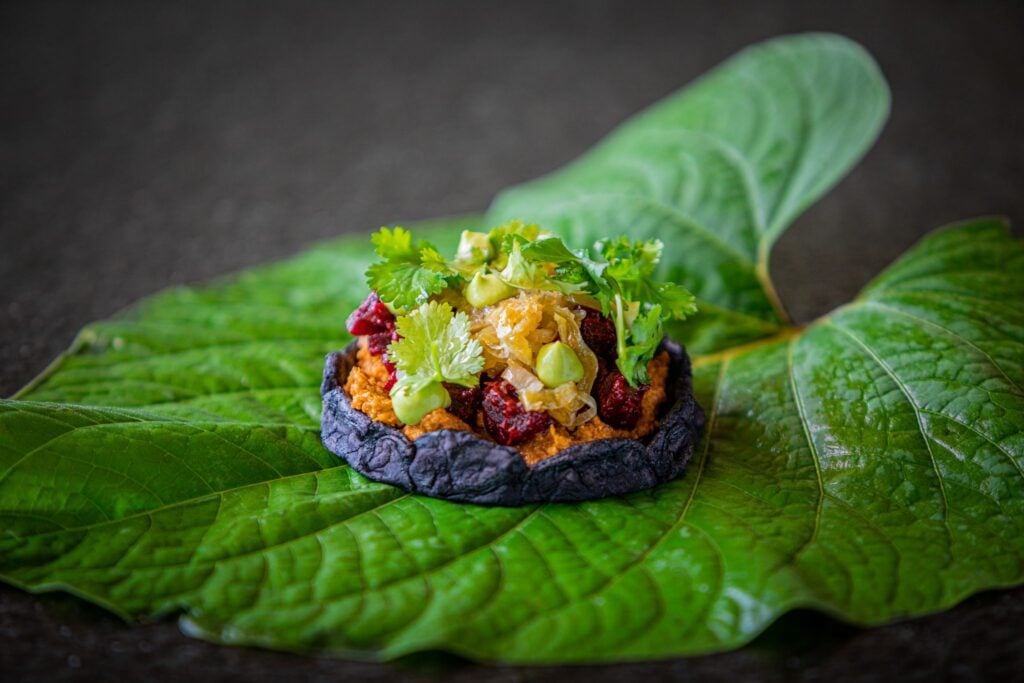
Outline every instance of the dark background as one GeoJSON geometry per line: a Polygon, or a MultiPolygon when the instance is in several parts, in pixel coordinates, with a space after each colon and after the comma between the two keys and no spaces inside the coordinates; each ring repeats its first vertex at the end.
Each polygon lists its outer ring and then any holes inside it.
{"type": "MultiPolygon", "coordinates": [[[[478,2],[423,3],[0,3],[0,395],[12,394],[69,343],[78,328],[161,288],[288,256],[315,240],[404,220],[483,210],[498,189],[546,172],[578,155],[626,116],[684,84],[752,41],[803,30],[835,30],[858,40],[876,56],[893,89],[893,116],[876,146],[852,175],[784,235],[772,257],[781,296],[798,321],[808,320],[851,298],[868,279],[932,227],[986,213],[1024,222],[1024,3],[851,2],[702,3],[555,2],[532,5],[478,2]]],[[[749,647],[734,653],[679,661],[584,669],[485,669],[440,656],[388,665],[353,663],[215,646],[184,638],[172,621],[129,627],[98,609],[61,595],[34,597],[0,586],[0,671],[17,679],[195,677],[205,680],[348,677],[475,680],[485,675],[502,681],[698,677],[720,680],[982,680],[1024,669],[1024,589],[980,594],[948,613],[878,629],[860,630],[812,613],[790,614],[749,647]]]]}

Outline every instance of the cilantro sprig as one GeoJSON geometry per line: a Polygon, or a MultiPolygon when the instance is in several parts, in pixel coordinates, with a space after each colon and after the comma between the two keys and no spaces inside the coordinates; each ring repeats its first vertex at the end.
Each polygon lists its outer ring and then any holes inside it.
{"type": "Polygon", "coordinates": [[[398,309],[409,310],[428,300],[431,295],[439,294],[460,277],[453,271],[446,260],[431,243],[421,240],[413,241],[411,233],[403,228],[397,227],[392,230],[385,227],[372,236],[377,255],[385,259],[370,266],[366,274],[367,284],[372,290],[376,290],[381,299],[398,309]]]}
{"type": "Polygon", "coordinates": [[[481,344],[470,335],[470,320],[464,312],[454,313],[449,303],[431,301],[396,319],[396,329],[400,338],[389,346],[388,356],[398,369],[398,381],[392,390],[392,394],[404,391],[415,393],[431,383],[447,382],[467,386],[475,386],[484,363],[481,344]]]}
{"type": "Polygon", "coordinates": [[[596,243],[594,258],[585,250],[572,250],[558,237],[548,237],[523,246],[521,252],[527,259],[537,263],[550,263],[556,266],[552,278],[581,288],[600,302],[603,313],[613,319],[617,335],[617,366],[631,385],[636,386],[649,381],[646,365],[653,356],[663,335],[664,319],[683,319],[696,312],[696,303],[692,294],[683,286],[669,282],[658,282],[655,278],[663,247],[660,240],[631,241],[624,237],[596,243]]]}

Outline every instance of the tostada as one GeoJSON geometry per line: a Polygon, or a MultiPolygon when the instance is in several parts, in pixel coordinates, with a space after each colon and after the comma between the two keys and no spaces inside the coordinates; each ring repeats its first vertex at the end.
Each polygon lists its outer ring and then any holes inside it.
{"type": "Polygon", "coordinates": [[[485,232],[464,231],[453,259],[401,228],[383,228],[372,237],[380,260],[366,270],[369,295],[347,320],[347,329],[356,339],[348,347],[327,357],[323,383],[322,439],[326,447],[364,475],[424,495],[483,504],[516,505],[533,502],[589,500],[648,488],[679,475],[690,457],[703,427],[704,414],[693,396],[689,360],[683,348],[663,335],[664,324],[695,313],[694,297],[681,285],[655,279],[662,248],[659,240],[633,241],[623,237],[599,241],[590,249],[571,249],[563,240],[532,225],[514,221],[485,232]]]}

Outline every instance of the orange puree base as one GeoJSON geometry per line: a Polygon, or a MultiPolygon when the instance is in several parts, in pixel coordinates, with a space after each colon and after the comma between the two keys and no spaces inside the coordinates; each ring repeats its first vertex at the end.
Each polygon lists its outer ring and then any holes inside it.
{"type": "MultiPolygon", "coordinates": [[[[477,424],[471,426],[443,408],[428,413],[417,425],[402,425],[395,415],[388,393],[383,388],[388,378],[388,371],[379,357],[371,355],[366,348],[366,340],[361,337],[356,362],[344,384],[344,389],[350,398],[353,406],[375,420],[400,429],[412,441],[427,433],[442,429],[469,431],[486,440],[492,440],[484,428],[482,414],[478,414],[477,424]]],[[[657,411],[666,398],[666,384],[669,366],[669,355],[663,352],[649,362],[650,388],[643,397],[640,418],[636,426],[629,430],[617,429],[605,423],[598,415],[571,431],[556,422],[545,432],[539,434],[516,446],[528,465],[532,465],[578,443],[605,438],[643,438],[658,427],[657,411]]]]}

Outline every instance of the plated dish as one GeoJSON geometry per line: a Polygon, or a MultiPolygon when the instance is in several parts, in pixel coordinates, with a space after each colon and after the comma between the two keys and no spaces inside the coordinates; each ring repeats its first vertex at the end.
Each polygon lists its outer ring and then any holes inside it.
{"type": "Polygon", "coordinates": [[[530,502],[591,499],[647,488],[680,474],[703,427],[703,414],[693,397],[686,351],[664,336],[664,324],[691,315],[697,308],[685,287],[656,279],[662,244],[656,240],[603,239],[588,250],[575,250],[537,226],[514,221],[485,232],[464,231],[453,259],[401,228],[383,228],[372,237],[380,260],[367,269],[368,296],[347,320],[347,330],[356,338],[345,350],[329,355],[324,369],[322,438],[326,446],[368,477],[428,495],[473,502],[512,505],[530,502]]]}

